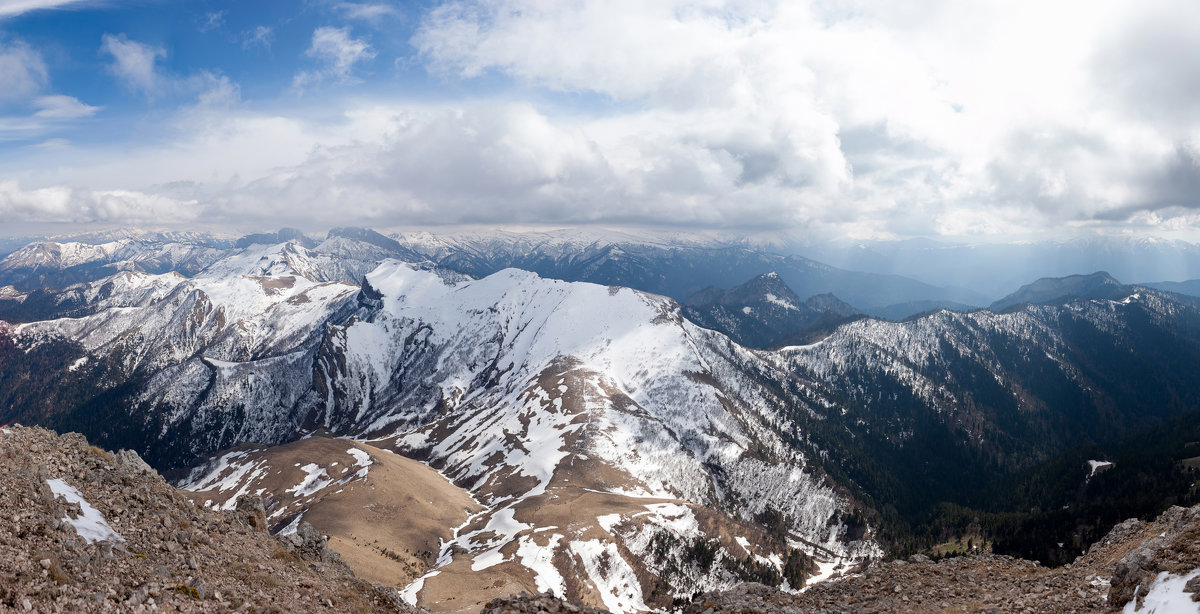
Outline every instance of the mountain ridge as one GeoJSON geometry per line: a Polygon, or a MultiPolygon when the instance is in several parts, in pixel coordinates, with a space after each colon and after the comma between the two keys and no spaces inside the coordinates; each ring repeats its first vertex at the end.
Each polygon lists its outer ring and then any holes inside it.
{"type": "Polygon", "coordinates": [[[760,349],[790,344],[818,330],[831,329],[860,313],[830,293],[815,295],[803,301],[783,281],[777,273],[771,272],[724,291],[711,286],[692,295],[683,305],[683,314],[697,324],[720,331],[743,346],[760,349]]]}

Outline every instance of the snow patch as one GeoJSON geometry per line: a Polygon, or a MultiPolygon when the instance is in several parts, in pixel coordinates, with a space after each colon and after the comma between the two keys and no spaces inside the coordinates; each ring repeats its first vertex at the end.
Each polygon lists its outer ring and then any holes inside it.
{"type": "Polygon", "coordinates": [[[769,302],[789,310],[798,310],[798,308],[790,302],[784,299],[778,297],[772,293],[767,293],[764,298],[769,302]]]}
{"type": "Polygon", "coordinates": [[[401,598],[410,605],[417,606],[417,595],[423,589],[423,585],[426,580],[440,574],[440,571],[436,570],[430,572],[423,576],[417,579],[400,593],[401,598]]]}
{"type": "Polygon", "coordinates": [[[590,579],[600,595],[605,607],[615,613],[620,614],[649,610],[644,602],[639,581],[629,564],[622,558],[616,545],[612,543],[602,543],[598,540],[570,541],[570,547],[580,558],[590,579]]]}
{"type": "Polygon", "coordinates": [[[288,535],[296,533],[301,522],[304,513],[303,511],[295,517],[292,521],[278,532],[278,535],[288,535]]]}
{"type": "Polygon", "coordinates": [[[615,525],[621,521],[621,515],[616,513],[612,514],[608,514],[599,516],[596,517],[597,522],[603,529],[611,534],[615,525]]]}
{"type": "Polygon", "coordinates": [[[1113,462],[1108,461],[1088,460],[1087,463],[1089,467],[1089,472],[1088,476],[1089,478],[1095,475],[1099,470],[1113,465],[1113,462]]]}
{"type": "Polygon", "coordinates": [[[103,515],[86,501],[78,490],[67,484],[62,479],[54,478],[46,481],[55,496],[63,498],[69,503],[79,504],[82,514],[76,518],[65,517],[61,520],[72,525],[75,529],[78,535],[89,543],[105,540],[124,541],[122,537],[108,524],[103,515]]]}
{"type": "Polygon", "coordinates": [[[310,495],[328,486],[332,481],[328,476],[325,469],[314,463],[310,463],[300,468],[307,473],[303,480],[295,486],[286,490],[287,493],[293,493],[297,498],[310,495]]]}
{"type": "Polygon", "coordinates": [[[1184,592],[1185,585],[1194,578],[1200,576],[1200,568],[1186,575],[1174,575],[1167,572],[1161,572],[1150,586],[1146,594],[1141,608],[1137,608],[1137,599],[1130,601],[1123,609],[1123,614],[1195,614],[1200,611],[1200,606],[1191,600],[1192,594],[1184,592]]]}
{"type": "Polygon", "coordinates": [[[522,565],[534,573],[535,584],[538,592],[549,592],[559,597],[566,595],[565,580],[553,563],[553,558],[558,545],[564,535],[556,534],[551,535],[546,546],[540,546],[535,543],[532,536],[523,537],[519,542],[517,554],[522,565]]]}

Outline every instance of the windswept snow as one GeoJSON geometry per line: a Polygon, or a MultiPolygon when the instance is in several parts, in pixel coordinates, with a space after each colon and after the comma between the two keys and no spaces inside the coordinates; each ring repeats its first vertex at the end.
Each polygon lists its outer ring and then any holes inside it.
{"type": "Polygon", "coordinates": [[[303,497],[314,493],[331,484],[333,480],[329,478],[326,470],[315,463],[309,463],[300,468],[306,473],[302,481],[291,488],[285,490],[285,492],[293,494],[297,497],[303,497]]]}
{"type": "Polygon", "coordinates": [[[286,526],[279,530],[278,535],[282,536],[296,533],[300,525],[304,512],[301,512],[286,526]]]}
{"type": "Polygon", "coordinates": [[[56,478],[47,480],[48,485],[55,496],[63,498],[69,503],[78,504],[81,510],[81,514],[75,518],[68,516],[61,519],[74,527],[78,535],[89,543],[105,540],[124,541],[122,537],[110,526],[102,514],[87,502],[78,490],[61,479],[56,478]]]}
{"type": "Polygon", "coordinates": [[[779,297],[772,293],[767,293],[764,298],[769,302],[785,309],[798,311],[798,307],[786,300],[779,297]]]}
{"type": "Polygon", "coordinates": [[[603,543],[598,540],[570,541],[570,548],[582,560],[589,579],[599,592],[605,607],[612,612],[620,614],[649,610],[644,601],[640,584],[635,573],[621,556],[617,546],[612,543],[603,543]]]}
{"type": "Polygon", "coordinates": [[[534,534],[520,538],[517,554],[522,565],[534,573],[536,587],[538,592],[549,592],[562,598],[566,595],[565,580],[553,563],[553,559],[559,542],[563,539],[563,535],[555,533],[548,538],[548,543],[544,546],[536,544],[534,534]]]}

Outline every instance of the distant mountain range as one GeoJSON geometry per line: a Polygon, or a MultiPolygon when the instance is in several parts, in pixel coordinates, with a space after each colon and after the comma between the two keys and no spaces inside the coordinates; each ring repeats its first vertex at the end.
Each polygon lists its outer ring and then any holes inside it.
{"type": "MultiPolygon", "coordinates": [[[[814,242],[795,244],[778,244],[773,248],[782,253],[799,253],[840,268],[882,274],[901,274],[915,277],[933,285],[963,288],[995,299],[1032,279],[1064,276],[1100,270],[1107,271],[1117,279],[1149,285],[1152,280],[1200,280],[1200,245],[1186,241],[1118,236],[1098,236],[1055,241],[959,244],[920,239],[897,241],[870,241],[845,244],[814,242]]],[[[983,306],[990,301],[962,301],[983,306]]]]}

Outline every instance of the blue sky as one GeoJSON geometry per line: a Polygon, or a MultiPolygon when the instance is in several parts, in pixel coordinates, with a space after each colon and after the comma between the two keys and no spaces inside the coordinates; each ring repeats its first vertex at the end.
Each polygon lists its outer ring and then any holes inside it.
{"type": "MultiPolygon", "coordinates": [[[[106,38],[135,44],[152,53],[155,71],[165,80],[184,81],[203,74],[235,83],[245,104],[276,108],[318,106],[314,100],[335,91],[420,97],[441,86],[420,66],[409,40],[424,8],[421,4],[380,4],[337,2],[206,2],[184,3],[149,0],[139,2],[63,3],[53,8],[23,12],[1,22],[6,41],[23,43],[40,52],[46,70],[44,94],[71,96],[96,109],[90,121],[60,122],[33,133],[7,135],[3,146],[10,155],[49,137],[65,138],[79,144],[137,138],[138,122],[192,103],[206,83],[180,84],[147,92],[120,76],[106,38]],[[349,41],[362,41],[368,49],[319,83],[295,84],[296,74],[320,72],[329,61],[309,52],[318,28],[331,28],[349,41]]],[[[38,110],[28,99],[5,100],[9,115],[38,110]]]]}
{"type": "Polygon", "coordinates": [[[591,225],[769,232],[848,240],[928,238],[985,242],[1114,233],[1200,240],[1200,3],[1190,0],[953,1],[697,0],[495,0],[231,2],[0,0],[0,222],[6,227],[84,228],[119,225],[256,229],[292,225],[316,231],[332,226],[591,225]]]}

